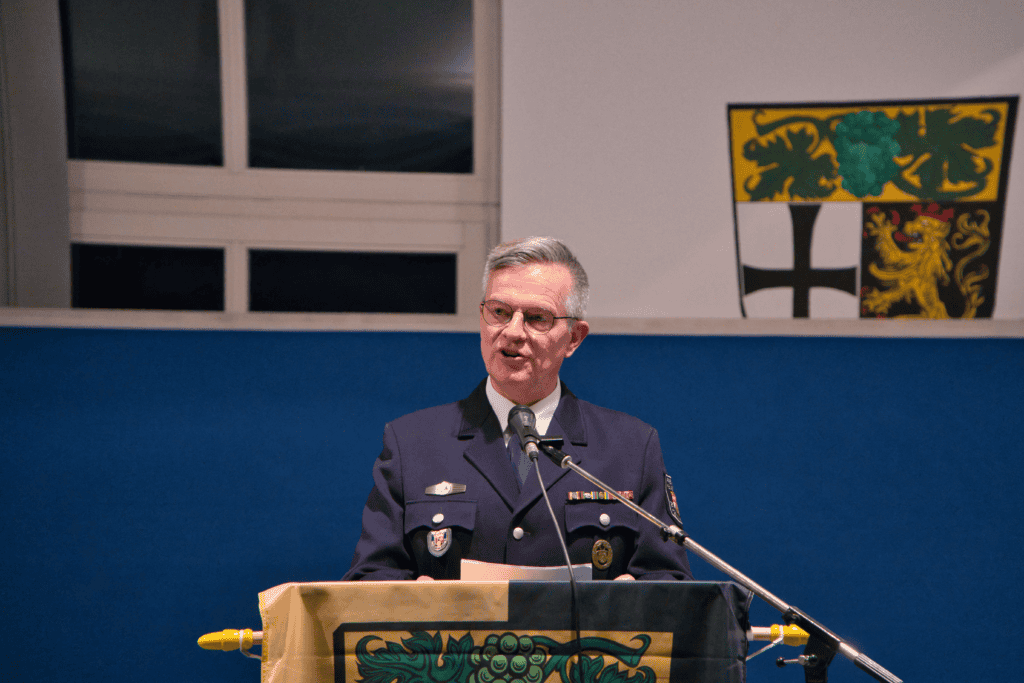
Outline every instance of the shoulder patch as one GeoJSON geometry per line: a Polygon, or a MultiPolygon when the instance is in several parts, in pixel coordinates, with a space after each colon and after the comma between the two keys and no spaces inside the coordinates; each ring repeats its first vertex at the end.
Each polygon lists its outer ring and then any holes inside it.
{"type": "Polygon", "coordinates": [[[665,473],[665,492],[668,511],[671,518],[682,529],[683,524],[676,496],[673,488],[671,476],[665,473]]]}

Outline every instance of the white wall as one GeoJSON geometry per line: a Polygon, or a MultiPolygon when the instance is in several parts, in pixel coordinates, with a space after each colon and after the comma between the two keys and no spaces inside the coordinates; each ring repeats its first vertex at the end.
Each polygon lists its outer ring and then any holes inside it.
{"type": "MultiPolygon", "coordinates": [[[[502,149],[502,239],[537,234],[560,235],[575,249],[592,277],[591,315],[617,318],[739,316],[726,105],[732,103],[902,99],[1019,94],[1024,88],[1024,12],[1020,0],[987,0],[982,3],[947,0],[838,2],[834,0],[799,0],[725,3],[639,0],[506,0],[503,4],[502,149]]],[[[995,318],[1024,319],[1024,231],[1024,151],[1019,120],[1007,202],[1006,232],[1002,246],[995,318]]]]}

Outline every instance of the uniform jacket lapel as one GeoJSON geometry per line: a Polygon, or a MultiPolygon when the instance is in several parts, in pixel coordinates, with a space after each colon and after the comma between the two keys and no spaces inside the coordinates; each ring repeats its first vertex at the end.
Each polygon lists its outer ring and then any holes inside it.
{"type": "Polygon", "coordinates": [[[463,456],[488,482],[511,510],[519,497],[519,484],[509,462],[500,424],[491,407],[485,392],[486,377],[469,397],[459,402],[461,420],[457,430],[457,437],[464,447],[463,456]]]}

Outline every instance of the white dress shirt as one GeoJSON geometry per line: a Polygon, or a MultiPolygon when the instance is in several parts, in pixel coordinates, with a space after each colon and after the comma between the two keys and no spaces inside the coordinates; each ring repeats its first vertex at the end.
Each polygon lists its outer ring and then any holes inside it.
{"type": "MultiPolygon", "coordinates": [[[[546,397],[529,406],[533,411],[536,417],[536,428],[539,435],[545,436],[559,402],[561,394],[561,384],[559,379],[554,390],[546,397]]],[[[489,377],[486,386],[486,394],[491,406],[499,420],[504,436],[506,447],[514,431],[509,428],[508,421],[509,412],[516,404],[503,396],[494,388],[489,377]]]]}

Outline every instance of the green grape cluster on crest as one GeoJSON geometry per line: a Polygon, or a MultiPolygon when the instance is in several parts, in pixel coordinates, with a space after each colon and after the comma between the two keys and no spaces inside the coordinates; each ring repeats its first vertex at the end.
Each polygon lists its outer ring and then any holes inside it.
{"type": "Polygon", "coordinates": [[[848,114],[836,124],[833,140],[843,188],[860,198],[881,195],[885,184],[892,180],[900,170],[893,158],[900,155],[900,144],[894,139],[900,128],[899,122],[886,116],[884,112],[861,111],[848,114]]]}

